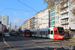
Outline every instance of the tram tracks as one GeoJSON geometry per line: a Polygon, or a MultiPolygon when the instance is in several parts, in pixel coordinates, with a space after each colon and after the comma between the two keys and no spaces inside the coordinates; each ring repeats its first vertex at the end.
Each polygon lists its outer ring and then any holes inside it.
{"type": "MultiPolygon", "coordinates": [[[[48,42],[58,45],[58,44],[60,45],[56,48],[54,48],[55,50],[59,48],[62,44],[62,41],[64,40],[55,40],[47,39],[49,40],[42,39],[44,40],[38,39],[37,40],[33,40],[32,39],[33,43],[31,43],[19,46],[8,48],[10,50],[10,49],[19,48],[25,48],[23,47],[28,48],[36,48],[34,47],[38,48],[36,47],[42,48],[46,50],[48,50],[48,48],[47,49],[45,44],[45,47],[43,44],[40,43],[46,43],[44,44],[48,43],[50,43],[48,42]],[[40,44],[40,45],[39,46],[39,44],[40,44]],[[33,45],[34,45],[34,46],[33,47],[33,45]]],[[[53,44],[49,44],[51,45],[53,44]]],[[[47,46],[48,47],[48,44],[47,46]]]]}

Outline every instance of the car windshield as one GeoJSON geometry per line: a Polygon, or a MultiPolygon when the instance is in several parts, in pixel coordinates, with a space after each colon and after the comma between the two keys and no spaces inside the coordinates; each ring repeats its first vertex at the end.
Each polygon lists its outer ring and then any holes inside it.
{"type": "Polygon", "coordinates": [[[64,34],[63,28],[58,27],[59,34],[64,34]]]}
{"type": "Polygon", "coordinates": [[[30,34],[30,30],[26,30],[27,34],[30,34]]]}
{"type": "Polygon", "coordinates": [[[6,35],[9,33],[4,33],[6,35]]]}

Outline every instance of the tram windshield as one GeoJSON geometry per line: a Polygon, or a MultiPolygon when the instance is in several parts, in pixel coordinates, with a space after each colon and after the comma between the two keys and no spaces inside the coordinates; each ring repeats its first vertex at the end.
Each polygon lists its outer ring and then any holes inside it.
{"type": "Polygon", "coordinates": [[[26,34],[30,34],[30,30],[26,30],[26,34]]]}
{"type": "Polygon", "coordinates": [[[64,34],[63,28],[58,28],[59,34],[64,34]]]}

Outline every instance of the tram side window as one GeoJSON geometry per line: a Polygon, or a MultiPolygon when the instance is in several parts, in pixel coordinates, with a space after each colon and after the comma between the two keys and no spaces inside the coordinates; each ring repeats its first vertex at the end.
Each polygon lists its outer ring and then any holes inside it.
{"type": "Polygon", "coordinates": [[[44,30],[44,34],[45,36],[45,32],[44,30]]]}
{"type": "Polygon", "coordinates": [[[47,35],[47,30],[46,32],[46,37],[47,35]]]}
{"type": "Polygon", "coordinates": [[[43,35],[43,30],[42,33],[43,35]]]}
{"type": "Polygon", "coordinates": [[[37,32],[36,33],[37,35],[37,32]]]}
{"type": "Polygon", "coordinates": [[[54,34],[57,34],[57,30],[56,31],[55,29],[54,34]]]}
{"type": "Polygon", "coordinates": [[[42,31],[40,31],[40,34],[42,34],[42,31]]]}
{"type": "Polygon", "coordinates": [[[53,34],[53,31],[51,31],[51,34],[53,34]]]}
{"type": "Polygon", "coordinates": [[[45,33],[45,31],[42,31],[43,36],[45,33]]]}
{"type": "Polygon", "coordinates": [[[36,32],[34,32],[34,35],[36,35],[36,32]]]}
{"type": "Polygon", "coordinates": [[[50,34],[50,30],[48,30],[48,34],[50,34]]]}
{"type": "Polygon", "coordinates": [[[31,32],[31,34],[34,34],[34,32],[31,32]]]}

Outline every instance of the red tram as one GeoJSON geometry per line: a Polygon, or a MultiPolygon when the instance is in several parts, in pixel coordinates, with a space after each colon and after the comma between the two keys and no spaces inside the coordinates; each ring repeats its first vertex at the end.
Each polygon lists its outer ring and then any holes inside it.
{"type": "Polygon", "coordinates": [[[25,29],[24,32],[24,36],[26,37],[30,37],[31,36],[30,31],[30,30],[25,29]]]}

